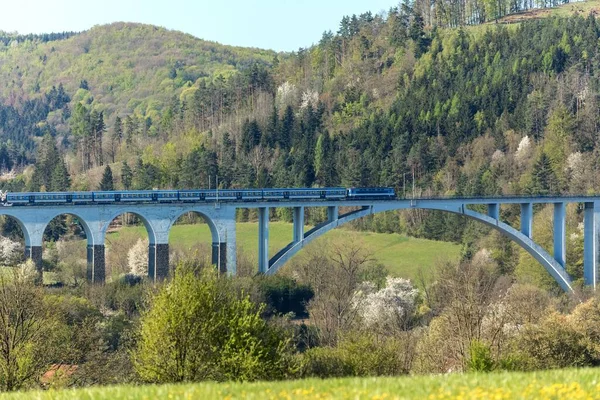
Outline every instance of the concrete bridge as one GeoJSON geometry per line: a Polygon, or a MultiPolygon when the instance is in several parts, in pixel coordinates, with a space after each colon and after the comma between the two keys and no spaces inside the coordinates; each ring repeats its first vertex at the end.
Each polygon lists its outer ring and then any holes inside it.
{"type": "Polygon", "coordinates": [[[407,199],[371,200],[345,198],[334,200],[301,200],[205,202],[136,203],[70,204],[18,205],[10,207],[0,207],[0,215],[6,215],[14,218],[22,229],[25,238],[26,256],[33,259],[37,266],[41,267],[43,233],[50,221],[60,215],[71,214],[79,220],[87,236],[88,278],[89,282],[103,282],[105,278],[105,238],[110,222],[124,213],[136,214],[146,227],[149,239],[149,259],[148,274],[151,279],[156,280],[167,277],[169,269],[169,232],[174,223],[183,215],[189,212],[199,213],[206,221],[212,234],[212,261],[222,271],[234,275],[236,271],[236,210],[241,208],[258,209],[259,223],[259,252],[258,271],[270,275],[276,272],[305,245],[332,229],[364,216],[392,210],[415,209],[438,210],[466,216],[494,228],[517,243],[537,260],[546,269],[565,291],[572,291],[572,281],[565,269],[566,246],[565,209],[567,203],[582,203],[584,210],[584,284],[596,288],[598,271],[600,216],[600,197],[572,196],[568,197],[527,197],[407,199]],[[269,208],[288,207],[293,208],[293,237],[288,245],[270,259],[268,255],[269,229],[269,208]],[[554,244],[552,255],[532,240],[533,204],[554,204],[554,244]],[[304,233],[304,207],[327,207],[327,220],[304,233]],[[500,204],[519,204],[521,209],[521,227],[515,228],[500,221],[500,204]],[[486,213],[474,211],[473,206],[485,206],[486,213]],[[353,207],[347,213],[339,214],[340,207],[353,207]]]}

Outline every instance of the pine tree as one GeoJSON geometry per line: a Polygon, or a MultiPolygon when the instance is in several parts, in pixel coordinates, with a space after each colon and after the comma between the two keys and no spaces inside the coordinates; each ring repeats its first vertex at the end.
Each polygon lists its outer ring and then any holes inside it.
{"type": "Polygon", "coordinates": [[[532,180],[528,192],[534,195],[546,195],[559,193],[559,183],[555,173],[552,167],[551,161],[545,152],[542,152],[540,156],[533,166],[532,175],[532,180]]]}
{"type": "Polygon", "coordinates": [[[54,191],[65,191],[69,190],[71,183],[69,173],[63,160],[57,163],[52,173],[50,185],[48,187],[49,190],[54,191]]]}
{"type": "Polygon", "coordinates": [[[105,168],[100,185],[100,190],[103,191],[112,191],[114,190],[114,186],[112,170],[108,164],[105,168]]]}
{"type": "Polygon", "coordinates": [[[131,188],[133,180],[133,171],[125,161],[123,161],[121,173],[121,182],[125,190],[129,190],[131,188]]]}

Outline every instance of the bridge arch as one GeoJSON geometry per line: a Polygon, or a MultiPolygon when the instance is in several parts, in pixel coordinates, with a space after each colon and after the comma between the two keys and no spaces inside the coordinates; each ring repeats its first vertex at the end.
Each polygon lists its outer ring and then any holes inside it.
{"type": "Polygon", "coordinates": [[[76,218],[79,225],[83,228],[88,244],[93,245],[94,241],[98,239],[96,234],[90,228],[87,221],[82,216],[82,215],[76,212],[67,211],[63,212],[58,212],[58,211],[48,215],[47,220],[43,229],[44,233],[48,227],[53,220],[59,217],[64,216],[71,216],[76,218]]]}
{"type": "Polygon", "coordinates": [[[157,238],[156,231],[153,225],[148,217],[144,213],[139,210],[124,208],[116,211],[109,215],[100,229],[100,233],[102,237],[102,243],[103,243],[110,225],[115,219],[125,214],[131,214],[135,216],[140,219],[146,230],[150,244],[155,243],[157,238]]]}
{"type": "Polygon", "coordinates": [[[226,261],[224,257],[226,253],[221,247],[226,243],[220,244],[225,241],[222,239],[219,230],[213,219],[206,213],[205,208],[192,208],[179,211],[171,220],[169,227],[168,226],[169,236],[172,233],[173,227],[177,222],[185,216],[191,214],[198,216],[207,224],[211,235],[211,247],[210,255],[212,264],[217,265],[218,268],[224,272],[226,261]]]}
{"type": "Polygon", "coordinates": [[[11,214],[5,213],[0,213],[0,216],[6,218],[15,222],[19,228],[22,234],[25,246],[30,245],[31,241],[31,239],[29,231],[27,227],[22,220],[18,217],[11,214]]]}
{"type": "Polygon", "coordinates": [[[265,274],[274,274],[290,259],[309,243],[329,231],[347,223],[365,216],[387,211],[415,208],[443,211],[465,216],[471,219],[481,222],[505,235],[518,244],[531,255],[544,267],[566,292],[572,292],[571,279],[565,270],[549,253],[530,238],[519,231],[495,218],[467,209],[464,205],[458,206],[420,206],[379,204],[377,205],[369,206],[341,215],[337,218],[329,220],[315,227],[306,233],[303,239],[295,243],[291,243],[269,260],[269,268],[265,274]]]}

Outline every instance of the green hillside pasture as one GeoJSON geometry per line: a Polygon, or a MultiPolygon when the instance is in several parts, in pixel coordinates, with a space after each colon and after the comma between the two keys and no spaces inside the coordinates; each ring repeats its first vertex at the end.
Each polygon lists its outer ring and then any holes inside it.
{"type": "Polygon", "coordinates": [[[599,369],[571,369],[524,373],[456,374],[432,376],[373,378],[353,378],[322,380],[318,379],[276,382],[240,383],[208,383],[177,385],[96,387],[84,389],[55,391],[45,391],[5,394],[0,395],[0,399],[14,400],[21,399],[109,399],[113,400],[126,399],[245,399],[252,400],[275,399],[434,399],[438,400],[464,399],[600,399],[599,369]]]}
{"type": "MultiPolygon", "coordinates": [[[[340,240],[345,239],[361,243],[372,254],[374,259],[385,265],[391,274],[413,279],[418,276],[418,270],[428,271],[438,263],[459,258],[460,246],[452,243],[407,237],[397,234],[385,234],[366,232],[359,232],[342,229],[336,229],[315,240],[310,246],[323,246],[329,240],[340,240]]],[[[207,224],[182,224],[173,226],[171,233],[170,242],[172,248],[179,248],[190,249],[203,243],[208,247],[212,241],[207,224]]],[[[257,259],[258,247],[258,223],[237,223],[237,243],[240,249],[254,261],[257,259]]],[[[270,240],[269,252],[271,256],[288,244],[292,238],[292,223],[272,222],[269,224],[270,240]]],[[[134,231],[146,237],[145,227],[140,226],[122,228],[123,231],[134,231]]],[[[109,234],[107,242],[118,240],[120,231],[109,234]]]]}

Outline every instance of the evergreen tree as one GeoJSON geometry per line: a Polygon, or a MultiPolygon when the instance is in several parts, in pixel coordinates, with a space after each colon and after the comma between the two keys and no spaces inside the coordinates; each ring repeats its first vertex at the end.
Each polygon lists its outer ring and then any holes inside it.
{"type": "Polygon", "coordinates": [[[122,164],[121,175],[121,182],[125,190],[127,190],[131,189],[133,180],[133,171],[125,161],[124,160],[122,164]]]}
{"type": "Polygon", "coordinates": [[[99,189],[102,191],[113,191],[114,189],[114,184],[112,171],[109,165],[107,165],[104,170],[104,171],[100,185],[99,189]]]}
{"type": "Polygon", "coordinates": [[[533,195],[541,195],[556,194],[560,192],[558,180],[552,166],[551,161],[545,152],[542,152],[540,156],[533,166],[531,184],[527,191],[533,195]]]}
{"type": "Polygon", "coordinates": [[[50,185],[48,189],[52,191],[68,191],[71,183],[69,174],[64,161],[60,160],[56,165],[52,173],[51,181],[50,185]]]}

